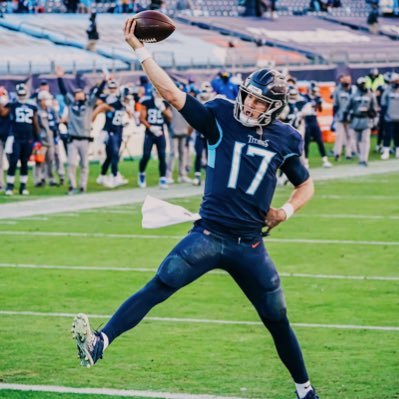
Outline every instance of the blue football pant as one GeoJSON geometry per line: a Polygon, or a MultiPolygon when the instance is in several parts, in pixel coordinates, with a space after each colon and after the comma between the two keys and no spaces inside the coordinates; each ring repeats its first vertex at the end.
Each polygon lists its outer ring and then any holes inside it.
{"type": "Polygon", "coordinates": [[[189,284],[204,274],[217,268],[222,269],[229,273],[256,309],[262,321],[271,334],[280,357],[296,383],[304,383],[309,380],[299,344],[286,316],[286,308],[278,274],[265,248],[261,237],[248,241],[243,242],[213,234],[199,226],[194,228],[168,255],[161,264],[155,277],[151,280],[139,291],[125,301],[102,330],[107,336],[110,342],[126,331],[136,326],[154,306],[164,301],[179,289],[189,284]]]}
{"type": "Polygon", "coordinates": [[[152,148],[154,144],[156,145],[159,161],[159,171],[160,177],[166,177],[166,140],[164,135],[160,136],[156,136],[151,133],[146,133],[145,135],[143,149],[143,155],[140,161],[139,166],[139,172],[144,173],[148,162],[151,156],[152,148]]]}
{"type": "Polygon", "coordinates": [[[319,125],[317,124],[306,124],[305,128],[304,147],[305,157],[308,158],[309,156],[309,149],[310,143],[312,139],[317,143],[319,152],[321,157],[327,156],[326,155],[326,153],[324,144],[322,140],[322,133],[319,125]]]}
{"type": "Polygon", "coordinates": [[[106,158],[102,166],[101,170],[101,174],[104,175],[106,174],[110,165],[111,165],[111,171],[113,176],[116,176],[118,173],[119,153],[122,141],[122,135],[117,133],[110,132],[105,148],[106,150],[106,158]]]}
{"type": "Polygon", "coordinates": [[[13,151],[9,158],[9,168],[7,174],[10,176],[15,176],[18,160],[20,161],[20,175],[24,176],[28,175],[28,162],[33,150],[33,141],[24,141],[15,139],[13,145],[13,151]]]}

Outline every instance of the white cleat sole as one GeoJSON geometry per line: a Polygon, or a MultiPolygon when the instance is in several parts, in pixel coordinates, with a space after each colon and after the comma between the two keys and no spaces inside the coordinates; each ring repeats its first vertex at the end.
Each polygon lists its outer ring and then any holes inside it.
{"type": "Polygon", "coordinates": [[[80,359],[80,364],[84,367],[89,368],[95,364],[89,352],[88,347],[88,343],[92,338],[93,333],[92,333],[87,315],[80,313],[75,317],[73,322],[71,331],[72,337],[76,342],[78,349],[78,356],[80,359]]]}

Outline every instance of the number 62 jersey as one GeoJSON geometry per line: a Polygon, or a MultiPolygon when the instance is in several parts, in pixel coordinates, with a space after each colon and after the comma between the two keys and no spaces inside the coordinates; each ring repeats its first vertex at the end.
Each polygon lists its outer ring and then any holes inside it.
{"type": "MultiPolygon", "coordinates": [[[[216,98],[202,106],[201,118],[207,120],[207,125],[218,132],[204,131],[207,127],[191,115],[198,115],[199,107],[189,98],[181,112],[191,125],[207,137],[217,137],[217,142],[208,145],[208,163],[203,201],[200,210],[201,217],[207,220],[215,222],[233,231],[247,233],[260,231],[265,225],[265,217],[270,207],[276,185],[276,172],[289,158],[295,157],[299,158],[302,152],[303,144],[302,138],[299,132],[291,126],[277,120],[262,128],[246,127],[234,118],[234,102],[221,98],[216,98]],[[189,112],[192,107],[196,107],[196,113],[189,112]],[[212,124],[211,117],[216,122],[212,124]]],[[[309,176],[306,171],[305,180],[309,176]]]]}
{"type": "Polygon", "coordinates": [[[17,102],[8,103],[6,107],[10,109],[11,135],[13,135],[16,140],[25,141],[31,141],[35,139],[34,119],[38,109],[34,104],[17,102]]]}

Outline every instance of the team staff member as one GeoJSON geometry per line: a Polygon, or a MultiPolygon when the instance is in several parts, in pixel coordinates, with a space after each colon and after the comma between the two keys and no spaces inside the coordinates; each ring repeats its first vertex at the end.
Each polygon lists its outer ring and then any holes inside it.
{"type": "Polygon", "coordinates": [[[164,99],[182,113],[192,127],[205,135],[209,145],[209,153],[204,196],[200,211],[201,219],[196,223],[191,231],[165,258],[153,279],[139,291],[126,300],[100,332],[92,332],[86,315],[80,314],[75,318],[72,330],[75,337],[82,366],[90,367],[102,356],[105,348],[120,335],[136,326],[155,305],[164,301],[180,289],[210,271],[219,268],[226,270],[233,278],[254,306],[262,321],[273,337],[278,354],[294,380],[298,399],[319,399],[310,383],[300,346],[287,318],[285,301],[277,271],[264,245],[262,238],[262,228],[266,226],[271,229],[288,219],[293,213],[307,203],[313,195],[313,184],[308,172],[300,160],[303,144],[301,135],[292,127],[276,119],[286,104],[287,86],[285,76],[274,70],[262,69],[251,74],[242,85],[235,101],[219,98],[204,104],[178,89],[170,78],[157,64],[143,45],[134,35],[136,23],[135,18],[129,18],[125,25],[125,39],[136,53],[147,75],[164,99]],[[270,207],[276,185],[276,173],[280,167],[295,186],[287,203],[280,208],[270,207]]]}
{"type": "Polygon", "coordinates": [[[67,92],[63,79],[64,73],[63,69],[57,65],[56,70],[60,92],[64,97],[65,104],[68,106],[68,135],[69,139],[68,148],[68,175],[69,183],[68,194],[73,194],[86,191],[89,171],[89,160],[88,156],[89,150],[89,145],[93,140],[90,136],[92,121],[93,111],[97,101],[106,83],[105,79],[98,88],[91,89],[89,96],[81,89],[75,90],[73,94],[67,92]],[[80,160],[81,171],[80,180],[80,186],[78,191],[77,189],[76,170],[78,165],[78,160],[80,160]]]}
{"type": "Polygon", "coordinates": [[[370,146],[370,138],[373,121],[377,114],[378,105],[374,93],[366,87],[366,81],[364,77],[359,77],[356,82],[356,86],[357,88],[351,97],[347,106],[344,119],[346,121],[350,121],[350,127],[355,133],[356,145],[357,143],[359,158],[359,165],[364,166],[368,166],[368,161],[370,146]]]}
{"type": "Polygon", "coordinates": [[[341,156],[343,145],[345,148],[345,158],[348,160],[352,158],[352,152],[356,153],[356,147],[354,133],[347,122],[344,119],[344,115],[351,97],[356,89],[352,85],[352,79],[350,75],[346,74],[341,76],[339,85],[335,90],[333,94],[333,109],[335,121],[335,128],[336,138],[334,148],[334,157],[335,161],[339,160],[341,156]]]}

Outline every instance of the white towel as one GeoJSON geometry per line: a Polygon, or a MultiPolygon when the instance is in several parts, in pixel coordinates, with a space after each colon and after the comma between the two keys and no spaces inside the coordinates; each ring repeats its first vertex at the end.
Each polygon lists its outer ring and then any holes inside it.
{"type": "Polygon", "coordinates": [[[13,150],[14,136],[8,136],[6,140],[4,149],[5,153],[9,155],[13,153],[13,150]]]}
{"type": "Polygon", "coordinates": [[[183,207],[171,204],[165,201],[147,195],[142,207],[142,228],[157,228],[181,223],[186,222],[199,220],[202,217],[197,213],[192,213],[183,207]]]}

